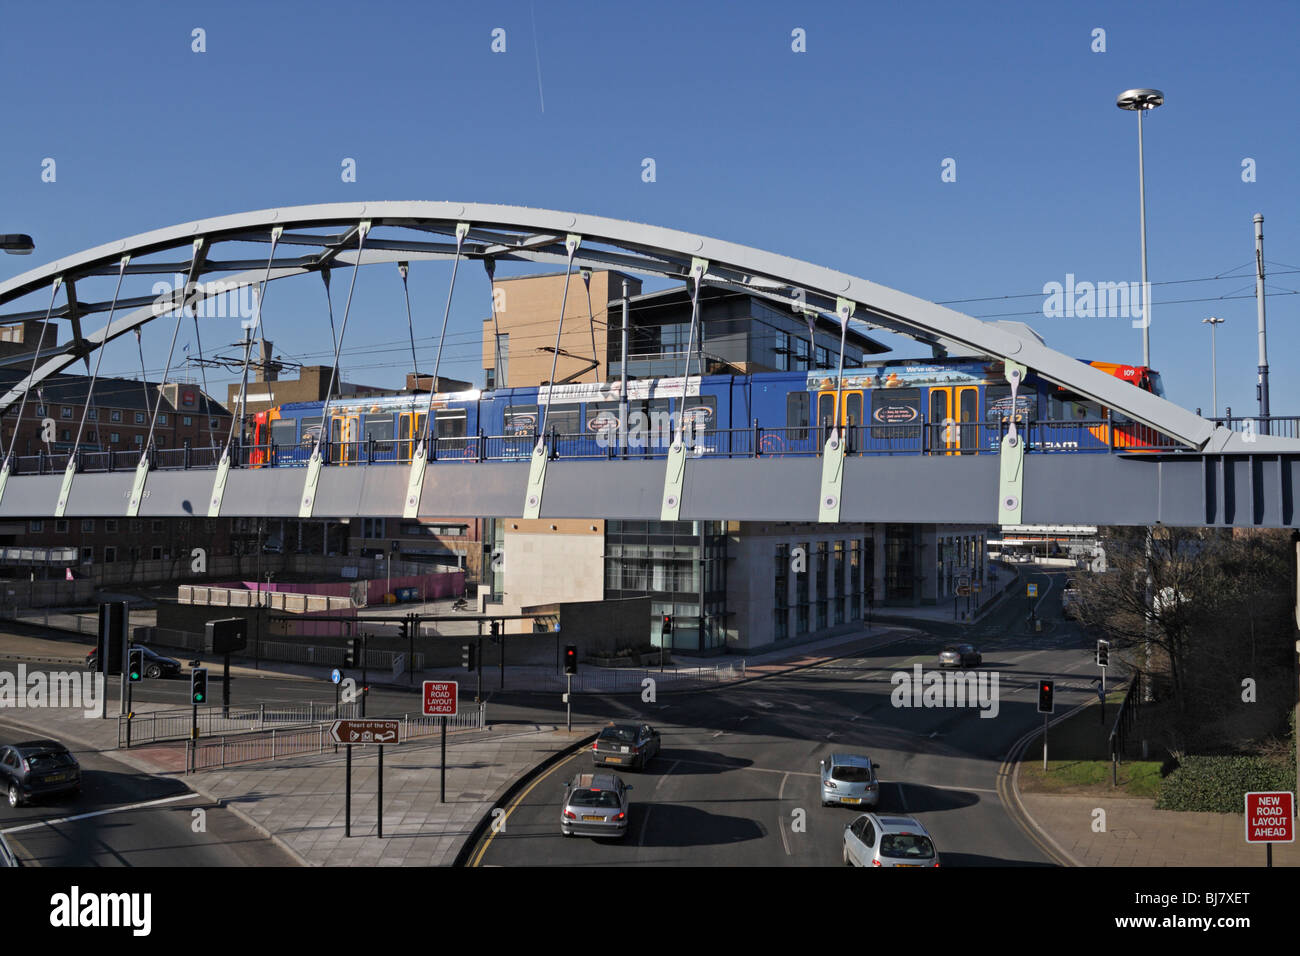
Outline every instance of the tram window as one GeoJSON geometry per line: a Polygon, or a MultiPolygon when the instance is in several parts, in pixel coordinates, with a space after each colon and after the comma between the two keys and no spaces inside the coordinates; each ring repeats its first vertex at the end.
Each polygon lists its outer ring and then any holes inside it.
{"type": "Polygon", "coordinates": [[[545,421],[545,427],[548,434],[553,432],[563,435],[572,435],[580,431],[580,412],[575,408],[557,409],[553,408],[547,411],[545,421]]]}
{"type": "Polygon", "coordinates": [[[831,393],[827,393],[819,395],[818,402],[818,413],[817,422],[818,426],[823,426],[832,422],[834,418],[834,411],[835,395],[831,393]]]}
{"type": "Polygon", "coordinates": [[[524,406],[507,406],[504,416],[505,434],[512,436],[532,436],[538,424],[538,408],[535,404],[524,406]]]}
{"type": "Polygon", "coordinates": [[[717,400],[715,396],[698,396],[686,398],[682,404],[683,412],[683,430],[689,428],[703,432],[714,430],[719,427],[716,421],[716,408],[717,400]]]}
{"type": "MultiPolygon", "coordinates": [[[[892,426],[912,424],[919,425],[922,417],[921,392],[920,388],[907,388],[885,389],[871,389],[871,424],[876,425],[887,425],[892,426]]],[[[873,429],[873,438],[919,438],[919,428],[907,429],[900,434],[898,429],[873,429]]]]}
{"type": "Polygon", "coordinates": [[[321,419],[318,417],[306,417],[301,420],[301,440],[304,442],[313,442],[317,440],[320,432],[320,425],[321,419]]]}
{"type": "Polygon", "coordinates": [[[394,417],[391,413],[382,415],[369,415],[364,418],[363,434],[366,439],[373,439],[377,441],[388,441],[394,438],[394,417]]]}
{"type": "Polygon", "coordinates": [[[467,427],[467,414],[463,411],[438,411],[436,415],[437,438],[465,438],[467,427]]]}
{"type": "Polygon", "coordinates": [[[977,392],[973,389],[964,389],[959,392],[959,421],[968,423],[977,421],[977,392]]]}
{"type": "MultiPolygon", "coordinates": [[[[990,385],[985,387],[985,421],[994,423],[1006,421],[1011,411],[1010,385],[990,385]]],[[[1022,385],[1017,391],[1016,408],[1017,421],[1032,421],[1036,419],[1037,405],[1036,390],[1031,386],[1022,385]]]]}
{"type": "Polygon", "coordinates": [[[846,425],[862,425],[862,397],[861,393],[854,392],[847,395],[845,400],[846,408],[846,425]]]}
{"type": "Polygon", "coordinates": [[[948,401],[948,393],[938,389],[930,389],[930,406],[928,420],[932,423],[941,423],[947,421],[950,416],[948,401]]]}
{"type": "Polygon", "coordinates": [[[276,420],[270,424],[270,437],[275,444],[283,446],[296,444],[297,438],[297,422],[293,420],[276,420]]]}
{"type": "Polygon", "coordinates": [[[787,396],[786,421],[787,433],[787,440],[798,441],[807,439],[807,428],[809,424],[810,402],[810,396],[808,392],[790,392],[787,396]]]}
{"type": "Polygon", "coordinates": [[[1051,395],[1048,399],[1048,417],[1053,420],[1064,421],[1102,418],[1101,407],[1096,403],[1075,398],[1067,394],[1061,395],[1051,395]]]}

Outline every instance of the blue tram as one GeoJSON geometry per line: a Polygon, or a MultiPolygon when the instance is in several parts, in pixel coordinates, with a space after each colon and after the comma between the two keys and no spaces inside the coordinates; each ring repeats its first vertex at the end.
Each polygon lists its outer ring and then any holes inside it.
{"type": "MultiPolygon", "coordinates": [[[[1030,451],[1092,452],[1160,447],[1166,441],[1154,432],[1030,373],[1013,403],[1001,360],[944,359],[925,361],[883,361],[845,370],[837,407],[836,371],[822,370],[632,380],[628,384],[628,438],[622,454],[662,455],[678,427],[686,429],[694,455],[819,454],[828,427],[845,424],[851,453],[968,454],[995,451],[1011,418],[1027,431],[1030,451]]],[[[541,433],[549,437],[556,457],[601,457],[617,450],[621,395],[619,382],[477,390],[434,395],[434,457],[440,460],[527,458],[541,433]]],[[[329,404],[328,445],[332,463],[409,462],[425,429],[429,395],[405,394],[382,397],[336,399],[329,404]]],[[[321,430],[322,402],[285,404],[254,415],[252,464],[297,465],[304,463],[321,430]]],[[[1091,361],[1097,367],[1157,395],[1163,394],[1158,373],[1144,367],[1091,361]]]]}

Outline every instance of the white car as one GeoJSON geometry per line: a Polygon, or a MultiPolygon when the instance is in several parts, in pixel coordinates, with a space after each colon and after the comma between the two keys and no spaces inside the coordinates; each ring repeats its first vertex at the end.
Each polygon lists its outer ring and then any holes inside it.
{"type": "Polygon", "coordinates": [[[867,867],[939,867],[940,860],[932,839],[922,824],[913,817],[898,815],[880,815],[868,813],[858,817],[844,829],[842,858],[845,865],[867,867]]]}

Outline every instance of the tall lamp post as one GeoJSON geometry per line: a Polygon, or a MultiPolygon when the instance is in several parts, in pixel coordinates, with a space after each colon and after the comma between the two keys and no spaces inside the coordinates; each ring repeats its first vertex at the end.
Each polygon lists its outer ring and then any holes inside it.
{"type": "Polygon", "coordinates": [[[1147,270],[1144,175],[1143,132],[1142,114],[1164,104],[1163,92],[1153,89],[1130,89],[1118,95],[1116,104],[1120,109],[1138,112],[1140,222],[1141,242],[1141,278],[1143,290],[1143,367],[1150,367],[1149,331],[1151,320],[1150,312],[1151,308],[1147,270]]]}
{"type": "MultiPolygon", "coordinates": [[[[1142,327],[1143,331],[1143,366],[1151,368],[1149,333],[1151,321],[1151,307],[1147,267],[1145,208],[1143,128],[1143,113],[1163,105],[1164,97],[1163,92],[1153,89],[1130,89],[1117,96],[1116,106],[1122,109],[1138,112],[1140,228],[1141,238],[1141,276],[1143,295],[1142,327]]],[[[1151,608],[1153,583],[1152,562],[1153,545],[1151,529],[1148,526],[1145,538],[1146,574],[1144,602],[1146,608],[1144,669],[1149,670],[1151,659],[1150,631],[1152,624],[1151,608]]],[[[1144,702],[1151,702],[1150,680],[1144,682],[1144,702]]]]}
{"type": "Polygon", "coordinates": [[[1225,320],[1218,317],[1208,317],[1202,320],[1203,324],[1209,324],[1211,328],[1212,338],[1212,398],[1213,418],[1217,418],[1217,364],[1215,334],[1215,329],[1218,324],[1222,324],[1225,320]]]}

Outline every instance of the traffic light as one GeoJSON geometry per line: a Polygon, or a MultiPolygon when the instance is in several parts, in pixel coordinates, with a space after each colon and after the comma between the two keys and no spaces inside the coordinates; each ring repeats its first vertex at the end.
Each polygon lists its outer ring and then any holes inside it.
{"type": "Polygon", "coordinates": [[[574,675],[578,673],[577,664],[577,649],[576,645],[570,644],[565,646],[564,653],[564,671],[566,675],[574,675]]]}
{"type": "Polygon", "coordinates": [[[661,633],[664,635],[671,635],[672,631],[673,619],[672,615],[664,615],[662,619],[662,629],[661,633]]]}
{"type": "Polygon", "coordinates": [[[1038,711],[1040,713],[1049,714],[1054,712],[1054,681],[1050,680],[1041,680],[1039,684],[1038,711]]]}
{"type": "Polygon", "coordinates": [[[131,648],[128,653],[128,678],[130,682],[137,682],[142,681],[144,665],[144,652],[142,648],[131,648]]]}
{"type": "Polygon", "coordinates": [[[461,663],[464,670],[472,672],[475,668],[475,646],[472,644],[463,644],[461,650],[461,663]]]}
{"type": "Polygon", "coordinates": [[[243,618],[229,618],[205,622],[205,649],[208,654],[220,656],[245,650],[247,646],[248,621],[243,618]]]}
{"type": "Polygon", "coordinates": [[[1097,665],[1104,668],[1108,666],[1109,642],[1104,640],[1098,640],[1096,650],[1096,659],[1097,665]]]}
{"type": "Polygon", "coordinates": [[[362,638],[352,638],[345,649],[344,664],[344,669],[355,669],[360,666],[362,651],[362,638]]]}
{"type": "Polygon", "coordinates": [[[206,702],[207,696],[208,672],[206,668],[194,668],[191,673],[191,699],[193,704],[198,705],[206,702]]]}
{"type": "Polygon", "coordinates": [[[108,675],[121,674],[123,662],[123,649],[125,645],[128,623],[126,602],[107,602],[99,604],[99,632],[97,670],[108,675]]]}

